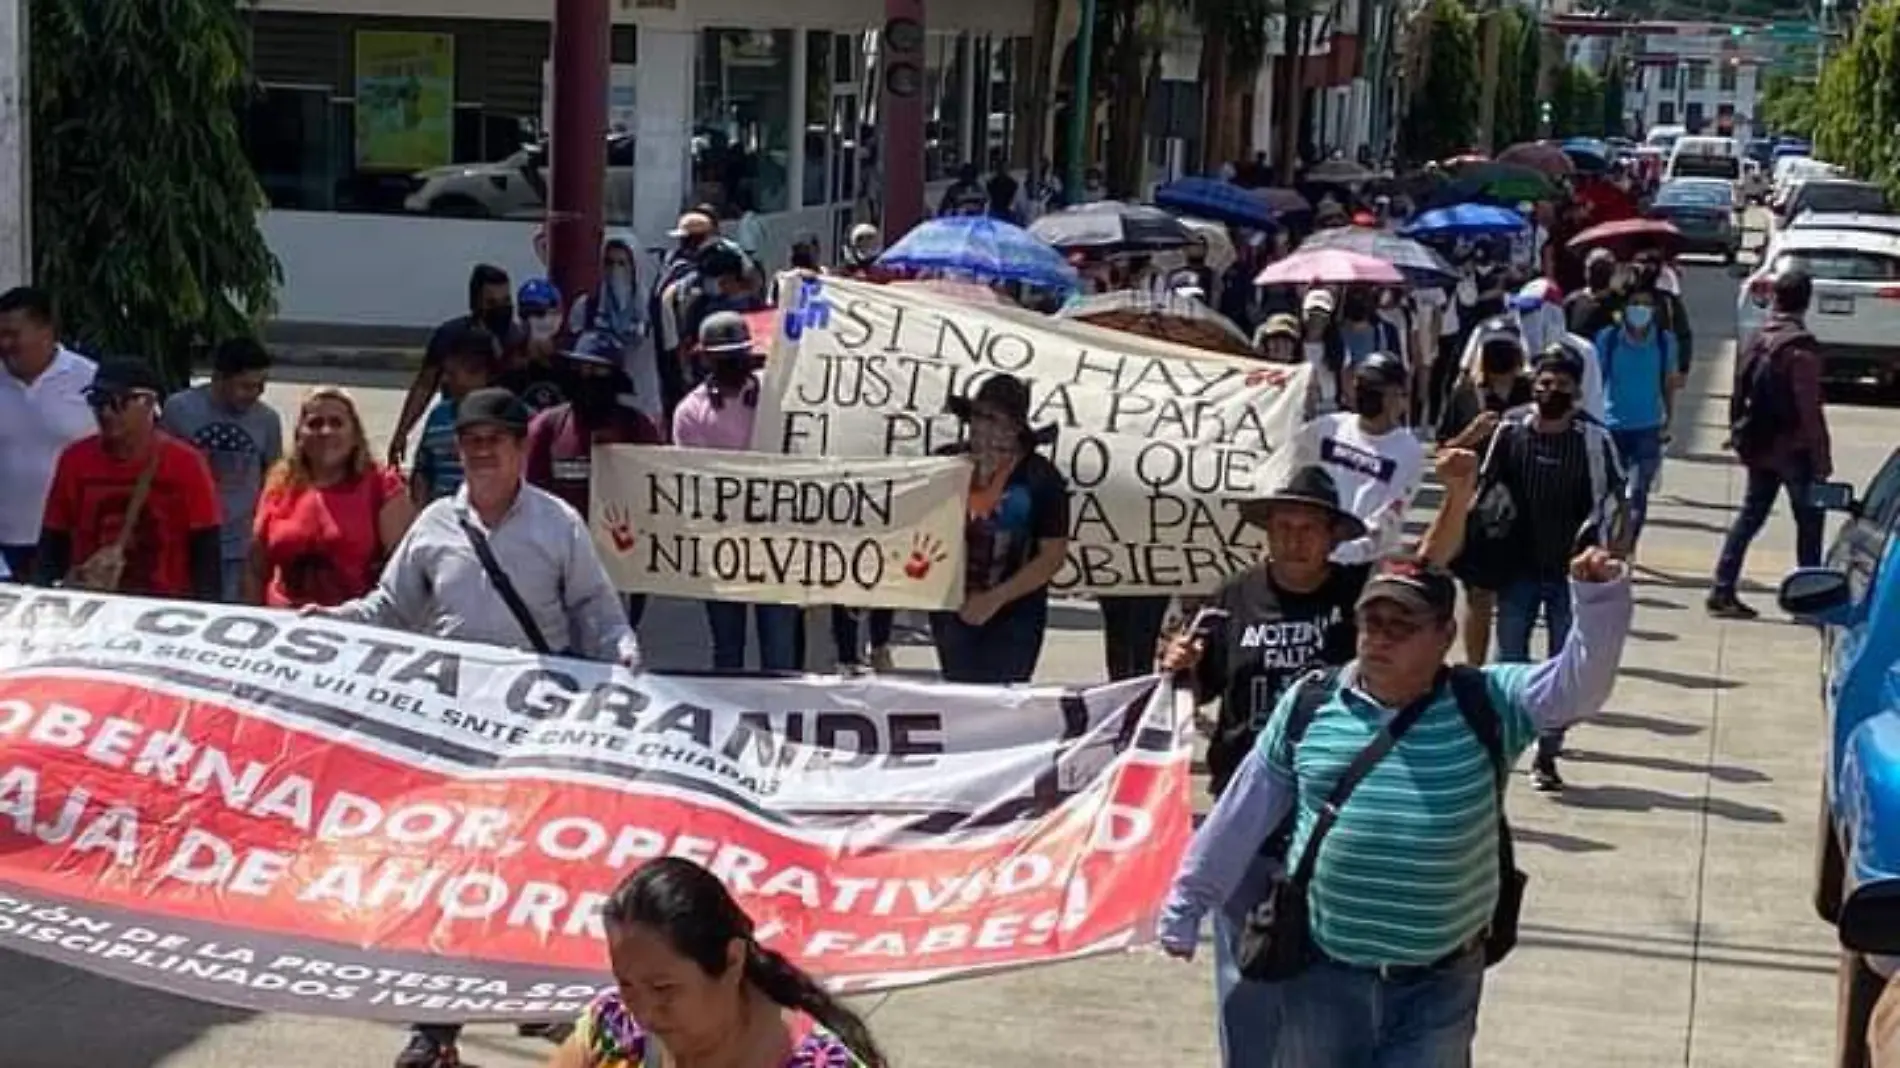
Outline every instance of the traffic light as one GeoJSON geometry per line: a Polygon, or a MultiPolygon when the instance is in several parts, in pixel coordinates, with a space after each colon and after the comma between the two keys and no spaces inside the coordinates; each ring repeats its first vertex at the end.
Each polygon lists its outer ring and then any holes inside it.
{"type": "Polygon", "coordinates": [[[1744,27],[1737,25],[1730,27],[1729,35],[1732,37],[1738,38],[1743,37],[1746,31],[1744,27]]]}
{"type": "Polygon", "coordinates": [[[1547,124],[1551,122],[1553,113],[1551,101],[1546,100],[1539,103],[1539,114],[1540,122],[1547,124]]]}

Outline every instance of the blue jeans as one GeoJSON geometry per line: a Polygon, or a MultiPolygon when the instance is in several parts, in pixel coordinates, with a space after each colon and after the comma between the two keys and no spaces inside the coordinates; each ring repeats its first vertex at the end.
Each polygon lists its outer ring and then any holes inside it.
{"type": "Polygon", "coordinates": [[[894,625],[894,610],[881,608],[863,609],[833,606],[829,610],[831,631],[836,649],[837,662],[841,666],[859,666],[864,661],[864,647],[860,640],[860,615],[868,625],[868,641],[872,649],[889,646],[892,640],[894,625]]]}
{"type": "Polygon", "coordinates": [[[943,681],[953,683],[996,684],[1026,683],[1032,680],[1047,628],[1048,610],[1046,595],[1033,595],[1007,606],[981,627],[968,626],[953,612],[936,612],[931,615],[931,627],[943,681]]]}
{"type": "MultiPolygon", "coordinates": [[[[1496,631],[1500,663],[1529,663],[1531,636],[1541,610],[1547,629],[1547,657],[1556,658],[1572,626],[1573,614],[1571,591],[1567,578],[1553,580],[1521,579],[1507,584],[1498,594],[1496,631]]],[[[1537,752],[1538,760],[1554,759],[1561,750],[1565,736],[1564,730],[1539,732],[1537,752]]]]}
{"type": "Polygon", "coordinates": [[[1237,954],[1245,913],[1264,897],[1270,875],[1280,862],[1256,855],[1227,907],[1213,912],[1213,922],[1218,1029],[1224,1068],[1274,1068],[1281,1041],[1285,984],[1246,980],[1240,973],[1237,954]]]}
{"type": "Polygon", "coordinates": [[[1628,486],[1627,493],[1630,504],[1629,518],[1632,544],[1640,536],[1646,516],[1649,494],[1660,469],[1663,457],[1662,428],[1639,430],[1612,430],[1611,435],[1622,462],[1628,486]]]}
{"type": "Polygon", "coordinates": [[[1773,470],[1747,468],[1747,479],[1743,501],[1722,546],[1714,577],[1714,593],[1732,595],[1736,592],[1748,548],[1767,520],[1776,498],[1785,487],[1796,526],[1797,564],[1801,567],[1817,567],[1821,561],[1825,516],[1821,510],[1809,507],[1808,496],[1812,483],[1808,480],[1787,480],[1773,470]]]}
{"type": "Polygon", "coordinates": [[[1484,975],[1482,951],[1474,951],[1432,970],[1384,978],[1376,970],[1320,961],[1286,983],[1283,1046],[1289,1063],[1306,1068],[1470,1068],[1484,975]]]}
{"type": "Polygon", "coordinates": [[[705,606],[713,647],[713,670],[721,672],[741,672],[745,670],[748,612],[754,617],[759,644],[759,671],[798,671],[798,635],[803,623],[802,612],[797,606],[772,604],[749,605],[744,603],[708,601],[705,606]]]}

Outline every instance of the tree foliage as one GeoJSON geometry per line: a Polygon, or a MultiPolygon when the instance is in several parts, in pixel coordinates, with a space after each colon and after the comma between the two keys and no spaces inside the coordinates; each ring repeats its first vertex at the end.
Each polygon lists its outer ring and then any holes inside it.
{"type": "Polygon", "coordinates": [[[33,229],[36,279],[57,298],[67,337],[101,354],[142,356],[155,361],[175,384],[183,383],[195,354],[225,338],[254,334],[272,309],[280,270],[258,227],[264,196],[242,149],[235,107],[248,91],[247,34],[240,0],[144,0],[104,3],[88,0],[34,0],[30,6],[33,229]]]}
{"type": "Polygon", "coordinates": [[[1759,116],[1770,130],[1778,134],[1789,134],[1806,138],[1814,137],[1817,117],[1815,85],[1810,81],[1798,80],[1786,74],[1776,74],[1767,79],[1758,106],[1759,116]]]}
{"type": "Polygon", "coordinates": [[[1400,130],[1401,154],[1414,161],[1441,159],[1470,149],[1474,137],[1478,108],[1479,84],[1477,57],[1479,49],[1476,18],[1456,0],[1434,0],[1429,14],[1432,21],[1428,43],[1427,67],[1422,85],[1413,96],[1400,130]]]}
{"type": "Polygon", "coordinates": [[[1552,135],[1558,138],[1581,137],[1601,137],[1605,135],[1605,95],[1603,81],[1593,71],[1578,65],[1569,65],[1559,72],[1552,94],[1552,135]]]}
{"type": "Polygon", "coordinates": [[[1857,176],[1883,185],[1891,195],[1900,194],[1900,146],[1895,135],[1900,129],[1900,0],[1877,0],[1862,7],[1848,40],[1832,52],[1815,90],[1812,109],[1815,146],[1820,157],[1844,165],[1857,176]]]}

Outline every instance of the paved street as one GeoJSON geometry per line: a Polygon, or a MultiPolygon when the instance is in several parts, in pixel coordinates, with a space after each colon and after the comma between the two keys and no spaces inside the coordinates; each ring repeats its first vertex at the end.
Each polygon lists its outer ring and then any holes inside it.
{"type": "MultiPolygon", "coordinates": [[[[1701,350],[1640,560],[1639,612],[1620,681],[1605,716],[1571,735],[1570,791],[1557,799],[1514,789],[1510,803],[1531,884],[1522,949],[1494,975],[1482,1018],[1478,1064],[1551,1068],[1682,1065],[1692,1068],[1798,1068],[1827,1064],[1833,1024],[1833,938],[1807,906],[1821,746],[1813,633],[1780,620],[1772,605],[1772,585],[1792,561],[1792,525],[1778,512],[1750,559],[1748,597],[1767,614],[1756,624],[1714,623],[1700,609],[1717,544],[1741,494],[1741,473],[1723,453],[1734,282],[1715,266],[1692,268],[1687,283],[1701,350]]],[[[1083,962],[867,1000],[873,1026],[900,1065],[933,1068],[977,1063],[1004,1068],[1060,1063],[1107,1068],[1217,1064],[1209,966],[1140,955],[1083,962]]],[[[229,1011],[109,983],[19,957],[0,956],[0,1064],[10,1068],[324,1068],[386,1065],[401,1039],[397,1028],[229,1011]]],[[[1874,471],[1893,442],[1893,412],[1862,402],[1832,408],[1837,469],[1858,483],[1874,471]]],[[[1101,645],[1088,609],[1061,611],[1041,662],[1047,680],[1084,681],[1100,676],[1101,645]]],[[[651,614],[644,631],[659,664],[697,664],[704,623],[691,605],[665,605],[651,614]]],[[[469,1033],[464,1055],[486,1068],[540,1064],[546,1048],[491,1027],[469,1033]]],[[[401,383],[356,376],[372,425],[385,431],[393,420],[401,383]]],[[[270,392],[282,410],[293,411],[302,384],[284,381],[270,392]]],[[[929,669],[927,647],[902,649],[902,667],[929,669]]],[[[815,630],[814,652],[829,643],[815,630]]]]}

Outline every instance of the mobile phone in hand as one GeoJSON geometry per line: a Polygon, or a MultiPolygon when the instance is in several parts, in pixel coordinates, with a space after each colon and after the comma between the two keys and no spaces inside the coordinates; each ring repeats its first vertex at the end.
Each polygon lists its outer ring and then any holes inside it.
{"type": "Polygon", "coordinates": [[[1184,631],[1195,640],[1206,641],[1212,636],[1214,629],[1226,621],[1232,615],[1226,610],[1215,607],[1207,606],[1199,609],[1184,631]]]}

